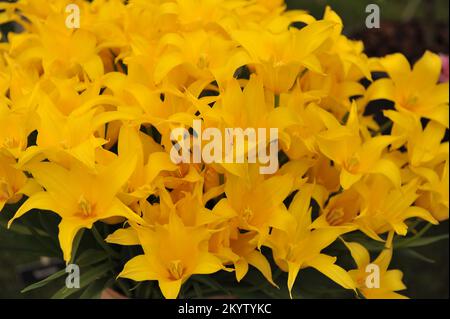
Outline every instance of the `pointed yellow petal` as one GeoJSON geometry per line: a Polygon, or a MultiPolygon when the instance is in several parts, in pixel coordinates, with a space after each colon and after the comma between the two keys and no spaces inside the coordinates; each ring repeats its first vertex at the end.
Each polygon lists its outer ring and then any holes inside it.
{"type": "Polygon", "coordinates": [[[417,217],[429,222],[430,223],[436,225],[440,223],[428,212],[428,211],[421,207],[415,206],[411,206],[406,209],[406,211],[400,216],[404,219],[412,218],[413,217],[417,217]]]}
{"type": "Polygon", "coordinates": [[[387,270],[391,261],[392,257],[392,248],[385,248],[379,255],[373,263],[379,266],[380,267],[380,271],[381,273],[385,273],[387,270]]]}
{"type": "Polygon", "coordinates": [[[53,163],[46,162],[44,163],[37,163],[26,165],[26,169],[31,172],[35,180],[48,191],[58,195],[59,201],[67,203],[78,200],[79,194],[79,190],[74,188],[74,185],[70,185],[66,182],[69,180],[69,172],[64,168],[58,165],[53,163]]]}
{"type": "Polygon", "coordinates": [[[405,56],[399,53],[389,55],[384,58],[380,59],[380,62],[383,66],[389,75],[392,80],[397,84],[398,83],[404,85],[408,82],[408,76],[411,71],[410,65],[408,61],[405,56]]]}
{"type": "MultiPolygon", "coordinates": [[[[0,214],[1,212],[4,207],[6,203],[6,200],[2,199],[0,199],[0,214]]],[[[12,224],[12,219],[11,222],[12,224]]],[[[9,229],[9,226],[8,227],[9,229]]]]}
{"type": "Polygon", "coordinates": [[[383,273],[380,284],[380,288],[384,290],[397,291],[399,291],[407,289],[405,285],[402,280],[403,276],[403,273],[399,270],[388,270],[384,275],[383,273]]]}
{"type": "Polygon", "coordinates": [[[299,263],[288,262],[288,283],[287,283],[291,299],[292,297],[292,289],[297,277],[299,271],[301,267],[301,264],[299,263]]]}
{"type": "Polygon", "coordinates": [[[294,217],[290,214],[289,213],[286,208],[282,203],[278,208],[273,209],[273,211],[269,221],[268,220],[269,225],[276,229],[287,231],[294,225],[295,221],[294,217]]]}
{"type": "Polygon", "coordinates": [[[85,61],[81,63],[81,65],[88,76],[91,80],[96,80],[101,78],[101,77],[104,73],[104,68],[102,60],[98,55],[92,55],[90,58],[85,61]]]}
{"type": "Polygon", "coordinates": [[[103,198],[108,200],[113,197],[119,192],[122,187],[128,180],[134,171],[136,167],[137,162],[137,158],[136,154],[128,156],[120,157],[107,167],[99,174],[98,179],[99,187],[102,191],[103,198]]]}
{"type": "Polygon", "coordinates": [[[33,179],[29,178],[26,183],[19,189],[18,193],[20,193],[29,196],[29,197],[41,191],[42,191],[42,187],[33,179]]]}
{"type": "MultiPolygon", "coordinates": [[[[118,142],[118,152],[120,156],[132,158],[134,154],[138,156],[138,161],[142,161],[143,157],[143,149],[140,137],[138,128],[126,125],[123,125],[120,130],[118,142]]],[[[140,164],[143,165],[143,163],[140,164]]]]}
{"type": "Polygon", "coordinates": [[[316,269],[343,287],[347,289],[356,289],[356,286],[353,280],[347,272],[342,268],[334,264],[337,258],[322,254],[319,255],[312,259],[307,262],[308,265],[316,269]]]}
{"type": "Polygon", "coordinates": [[[169,154],[162,152],[156,152],[149,155],[148,163],[146,167],[146,177],[147,181],[151,183],[162,171],[174,171],[178,170],[178,166],[173,163],[170,158],[169,154]]]}
{"type": "Polygon", "coordinates": [[[339,236],[352,230],[351,228],[347,227],[331,227],[329,228],[325,228],[312,231],[308,239],[309,241],[309,252],[313,254],[318,254],[322,250],[327,247],[335,241],[339,236]]]}
{"type": "Polygon", "coordinates": [[[118,199],[114,197],[110,204],[105,211],[99,212],[99,214],[98,218],[102,219],[106,219],[111,217],[115,217],[119,216],[124,217],[131,221],[135,222],[142,225],[145,225],[146,223],[141,217],[118,199]]]}
{"type": "Polygon", "coordinates": [[[376,173],[381,174],[385,176],[392,182],[395,187],[400,187],[401,185],[401,177],[399,168],[392,161],[385,159],[380,159],[380,160],[376,162],[375,166],[370,169],[369,172],[372,173],[376,173]]]}
{"type": "Polygon", "coordinates": [[[241,258],[236,262],[234,263],[235,269],[236,280],[239,282],[241,281],[243,277],[247,274],[248,270],[248,265],[247,261],[242,258],[241,258]]]}
{"type": "Polygon", "coordinates": [[[63,257],[66,263],[70,262],[72,255],[72,251],[73,241],[75,237],[79,230],[85,227],[91,228],[92,224],[88,225],[82,225],[77,221],[73,221],[65,219],[62,219],[59,225],[59,232],[58,237],[61,249],[63,252],[63,257]]]}
{"type": "Polygon", "coordinates": [[[438,55],[433,53],[427,50],[422,57],[417,61],[413,68],[414,80],[412,84],[416,87],[426,88],[437,84],[441,71],[442,64],[441,59],[438,55]]]}
{"type": "Polygon", "coordinates": [[[181,288],[182,280],[180,279],[178,280],[173,281],[165,280],[159,280],[159,286],[160,288],[162,293],[166,299],[176,299],[178,295],[181,288]]]}
{"type": "Polygon", "coordinates": [[[176,53],[169,53],[171,54],[166,54],[159,60],[154,72],[154,79],[156,83],[158,83],[162,81],[167,74],[175,68],[175,67],[184,63],[183,57],[180,54],[176,53]]]}
{"type": "Polygon", "coordinates": [[[20,217],[29,211],[33,209],[39,209],[45,211],[47,210],[56,212],[57,214],[59,208],[57,204],[50,195],[46,192],[40,192],[33,195],[23,203],[21,207],[17,211],[12,219],[8,223],[8,229],[14,220],[20,217]]]}
{"type": "Polygon", "coordinates": [[[344,240],[344,243],[349,250],[359,270],[360,269],[365,269],[365,268],[370,262],[370,257],[369,253],[365,247],[358,243],[354,242],[345,242],[344,240]]]}
{"type": "Polygon", "coordinates": [[[108,236],[105,240],[106,242],[115,244],[126,245],[139,245],[140,243],[139,238],[136,231],[132,228],[130,227],[128,228],[118,229],[113,233],[109,235],[108,236]]]}
{"type": "Polygon", "coordinates": [[[156,280],[157,276],[152,273],[149,261],[148,260],[145,255],[138,255],[130,260],[125,264],[124,268],[118,277],[128,278],[137,281],[156,280]]]}
{"type": "Polygon", "coordinates": [[[293,178],[289,175],[285,175],[283,176],[275,176],[265,180],[261,186],[262,188],[262,192],[267,195],[266,199],[269,205],[277,205],[281,203],[291,193],[293,185],[293,178]]]}
{"type": "MultiPolygon", "coordinates": [[[[426,117],[437,122],[441,124],[447,128],[449,128],[449,108],[448,104],[443,104],[434,108],[428,112],[426,113],[426,117]]],[[[449,89],[447,84],[446,92],[448,93],[449,89]]],[[[448,101],[450,97],[446,96],[446,101],[448,101]]],[[[427,103],[432,103],[432,101],[427,101],[427,103]]]]}
{"type": "Polygon", "coordinates": [[[347,171],[346,169],[342,168],[340,175],[340,183],[344,190],[348,190],[351,186],[360,180],[362,176],[362,174],[353,174],[347,171]]]}
{"type": "Polygon", "coordinates": [[[209,253],[204,252],[199,255],[197,262],[197,264],[193,272],[195,274],[211,274],[216,272],[224,268],[220,260],[220,259],[209,253]]]}
{"type": "Polygon", "coordinates": [[[273,281],[272,277],[272,273],[270,265],[266,258],[263,254],[256,250],[255,250],[246,256],[248,263],[258,269],[271,284],[277,287],[278,287],[273,281]]]}
{"type": "Polygon", "coordinates": [[[69,150],[68,153],[91,169],[94,169],[95,165],[95,150],[99,148],[102,145],[106,143],[106,140],[99,138],[92,137],[85,141],[86,142],[81,143],[74,147],[69,150]]]}
{"type": "Polygon", "coordinates": [[[391,102],[394,98],[394,82],[390,79],[379,79],[371,84],[368,88],[365,94],[365,98],[368,102],[370,101],[384,99],[391,100],[391,102]]]}
{"type": "Polygon", "coordinates": [[[331,35],[336,24],[335,22],[320,20],[312,23],[306,26],[297,32],[296,33],[295,51],[300,53],[302,57],[309,55],[319,48],[331,35]]]}

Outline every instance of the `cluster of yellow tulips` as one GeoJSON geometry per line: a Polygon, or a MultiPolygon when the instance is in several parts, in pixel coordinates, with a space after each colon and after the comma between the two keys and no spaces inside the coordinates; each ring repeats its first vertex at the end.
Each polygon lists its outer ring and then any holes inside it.
{"type": "Polygon", "coordinates": [[[73,240],[79,230],[98,222],[121,225],[105,239],[108,245],[140,245],[144,252],[125,263],[119,276],[137,281],[156,280],[165,298],[177,298],[181,287],[191,275],[233,270],[239,283],[252,265],[272,284],[272,267],[288,272],[288,287],[291,291],[300,270],[311,266],[343,287],[367,298],[399,298],[404,287],[401,271],[388,269],[396,236],[408,235],[408,219],[421,219],[434,224],[449,218],[448,170],[449,166],[448,142],[443,142],[449,123],[449,83],[438,83],[442,65],[439,56],[428,51],[412,66],[401,53],[379,58],[366,57],[362,43],[342,36],[342,20],[328,7],[320,20],[303,11],[286,9],[282,0],[69,0],[20,0],[16,3],[0,3],[0,22],[17,21],[24,31],[8,34],[8,41],[0,44],[0,208],[24,200],[9,223],[33,209],[60,215],[59,240],[65,262],[71,261],[73,240]],[[182,127],[190,130],[193,120],[201,120],[203,127],[278,128],[280,168],[273,174],[261,175],[258,163],[174,163],[169,154],[172,147],[171,130],[182,127]],[[341,238],[355,262],[353,269],[344,269],[322,250],[341,238]],[[376,241],[385,242],[385,248],[374,261],[361,243],[345,241],[342,235],[357,231],[376,241]],[[367,107],[371,100],[393,101],[394,108],[375,111],[385,119],[379,124],[367,107]],[[367,266],[375,264],[381,269],[378,287],[366,287],[367,266]],[[79,7],[80,28],[67,28],[68,3],[79,7]],[[385,72],[387,77],[372,80],[372,72],[385,72]],[[260,250],[264,246],[271,252],[274,264],[260,250]]]}

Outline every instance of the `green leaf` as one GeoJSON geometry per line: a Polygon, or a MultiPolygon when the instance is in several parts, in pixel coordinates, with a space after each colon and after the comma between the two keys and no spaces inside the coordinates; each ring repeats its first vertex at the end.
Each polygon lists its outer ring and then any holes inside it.
{"type": "Polygon", "coordinates": [[[72,255],[71,259],[69,263],[72,263],[74,259],[75,261],[76,254],[78,250],[79,245],[81,241],[82,237],[84,233],[84,229],[81,229],[76,235],[73,241],[72,246],[72,255]]]}
{"type": "Polygon", "coordinates": [[[105,277],[107,278],[102,278],[97,280],[88,286],[79,297],[81,299],[99,299],[109,280],[109,278],[105,277]]]}
{"type": "Polygon", "coordinates": [[[120,256],[109,244],[104,241],[104,239],[98,231],[95,225],[91,228],[91,231],[95,239],[100,246],[110,255],[115,258],[120,258],[120,256]]]}
{"type": "Polygon", "coordinates": [[[196,298],[204,298],[203,292],[199,284],[200,283],[194,282],[193,281],[193,285],[192,285],[196,296],[198,297],[196,298]]]}
{"type": "MultiPolygon", "coordinates": [[[[32,235],[31,231],[26,227],[25,226],[20,224],[21,223],[14,223],[8,230],[7,226],[8,220],[0,220],[0,227],[4,228],[5,230],[5,232],[12,232],[23,235],[32,235]]],[[[45,235],[43,232],[42,235],[45,235]]]]}
{"type": "Polygon", "coordinates": [[[61,253],[58,248],[54,245],[53,241],[48,237],[40,237],[40,241],[36,240],[35,236],[29,235],[24,235],[13,232],[5,231],[0,231],[0,250],[11,251],[24,251],[31,254],[38,254],[39,256],[56,257],[61,258],[61,253]]]}
{"type": "Polygon", "coordinates": [[[395,248],[405,248],[420,247],[429,245],[442,240],[447,239],[449,238],[449,234],[443,234],[443,235],[421,238],[413,238],[410,240],[404,240],[403,242],[399,241],[398,245],[394,245],[395,248]]]}
{"type": "Polygon", "coordinates": [[[64,268],[61,270],[55,273],[40,281],[30,285],[25,288],[21,291],[21,293],[25,293],[35,289],[40,288],[57,279],[61,277],[66,273],[64,268]]]}
{"type": "Polygon", "coordinates": [[[411,249],[404,249],[403,251],[402,249],[402,254],[408,257],[409,257],[423,261],[429,263],[435,263],[435,261],[411,249]]]}
{"type": "Polygon", "coordinates": [[[216,290],[216,291],[220,291],[227,295],[230,295],[230,291],[224,287],[215,280],[212,278],[206,278],[202,276],[193,276],[192,279],[193,280],[198,282],[206,286],[216,290]]]}
{"type": "Polygon", "coordinates": [[[76,260],[76,264],[80,266],[80,267],[89,266],[102,261],[106,259],[108,256],[104,251],[92,249],[88,249],[88,250],[82,252],[76,260]]]}
{"type": "MultiPolygon", "coordinates": [[[[359,243],[365,247],[368,250],[372,252],[379,252],[383,250],[384,248],[384,243],[382,242],[376,241],[367,237],[367,236],[361,233],[349,233],[342,235],[343,239],[347,242],[355,242],[359,243]]],[[[336,246],[336,249],[347,251],[349,249],[342,243],[338,243],[340,244],[336,246]]]]}

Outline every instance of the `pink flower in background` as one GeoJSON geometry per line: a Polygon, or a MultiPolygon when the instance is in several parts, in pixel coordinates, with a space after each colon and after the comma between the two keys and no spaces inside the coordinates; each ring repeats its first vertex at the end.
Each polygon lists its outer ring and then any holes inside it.
{"type": "Polygon", "coordinates": [[[440,82],[448,82],[449,80],[449,56],[444,54],[440,54],[440,55],[442,62],[442,69],[440,78],[440,82]]]}

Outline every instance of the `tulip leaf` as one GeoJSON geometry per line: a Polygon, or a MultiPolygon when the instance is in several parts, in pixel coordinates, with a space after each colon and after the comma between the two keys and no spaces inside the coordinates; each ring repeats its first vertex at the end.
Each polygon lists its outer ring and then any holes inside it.
{"type": "Polygon", "coordinates": [[[86,288],[80,296],[79,298],[82,299],[99,299],[103,290],[107,287],[109,279],[110,278],[106,277],[97,280],[88,286],[86,288]]]}
{"type": "Polygon", "coordinates": [[[64,269],[61,270],[53,274],[42,280],[32,284],[21,290],[21,293],[25,293],[31,291],[35,289],[40,288],[57,279],[61,277],[66,273],[64,269]]]}
{"type": "Polygon", "coordinates": [[[70,263],[74,260],[80,244],[82,237],[83,237],[84,229],[81,229],[77,234],[74,239],[72,245],[72,255],[70,263]]]}
{"type": "Polygon", "coordinates": [[[104,251],[92,249],[89,249],[83,252],[82,252],[76,260],[76,264],[80,266],[81,267],[89,266],[99,262],[105,260],[108,256],[104,251]]]}
{"type": "Polygon", "coordinates": [[[415,238],[412,240],[407,242],[403,244],[400,242],[397,248],[405,248],[420,247],[429,245],[442,240],[450,238],[448,234],[443,234],[441,235],[434,236],[430,237],[420,238],[415,238]]]}
{"type": "Polygon", "coordinates": [[[48,237],[40,237],[40,240],[36,240],[36,237],[31,235],[24,235],[13,232],[7,232],[0,231],[0,250],[6,250],[23,251],[31,254],[35,254],[39,256],[56,257],[61,257],[60,251],[54,245],[53,241],[48,237]]]}
{"type": "Polygon", "coordinates": [[[205,278],[201,276],[196,276],[193,278],[192,279],[206,286],[216,290],[216,291],[220,291],[227,295],[230,295],[230,291],[228,290],[212,278],[205,278]]]}
{"type": "Polygon", "coordinates": [[[429,263],[435,263],[435,261],[411,249],[404,249],[406,250],[402,250],[403,255],[416,259],[429,263]]]}

